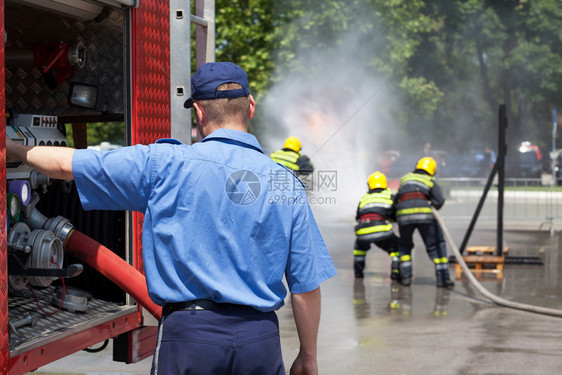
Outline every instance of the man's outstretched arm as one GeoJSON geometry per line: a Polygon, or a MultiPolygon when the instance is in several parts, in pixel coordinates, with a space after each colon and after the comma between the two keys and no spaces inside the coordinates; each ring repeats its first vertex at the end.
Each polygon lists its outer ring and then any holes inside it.
{"type": "Polygon", "coordinates": [[[292,293],[291,298],[293,313],[296,324],[300,345],[300,351],[291,368],[290,375],[314,375],[318,374],[317,359],[317,341],[321,307],[321,297],[320,288],[306,293],[292,293]]]}
{"type": "Polygon", "coordinates": [[[6,136],[6,161],[21,161],[41,173],[52,178],[64,180],[73,180],[72,163],[72,159],[75,149],[67,147],[37,146],[31,147],[16,143],[6,136]]]}

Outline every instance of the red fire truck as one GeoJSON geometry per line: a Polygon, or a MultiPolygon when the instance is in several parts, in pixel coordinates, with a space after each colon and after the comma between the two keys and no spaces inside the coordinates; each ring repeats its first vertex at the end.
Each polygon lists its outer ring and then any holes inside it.
{"type": "MultiPolygon", "coordinates": [[[[187,0],[0,0],[1,49],[0,58],[0,108],[4,111],[5,127],[1,127],[0,144],[4,144],[6,137],[28,145],[66,146],[66,131],[71,128],[75,148],[88,147],[86,129],[90,123],[123,123],[124,145],[147,144],[161,138],[174,137],[188,144],[192,141],[190,113],[182,104],[190,94],[191,57],[194,44],[196,66],[214,59],[214,0],[195,0],[194,6],[187,0]]],[[[143,218],[139,213],[116,211],[83,211],[72,181],[54,181],[19,162],[6,162],[5,148],[1,146],[0,177],[0,195],[4,209],[0,215],[0,322],[1,332],[0,357],[2,374],[23,374],[78,351],[100,345],[113,338],[113,360],[134,363],[151,355],[155,344],[157,319],[161,311],[148,297],[143,271],[141,233],[143,218]]]]}

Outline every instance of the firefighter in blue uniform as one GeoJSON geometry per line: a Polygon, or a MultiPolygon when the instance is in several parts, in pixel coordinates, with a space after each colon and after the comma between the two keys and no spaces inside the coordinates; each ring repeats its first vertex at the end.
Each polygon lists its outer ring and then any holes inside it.
{"type": "Polygon", "coordinates": [[[301,151],[302,147],[299,139],[295,137],[288,137],[285,142],[283,148],[272,153],[270,156],[274,161],[286,167],[295,173],[295,175],[308,175],[314,171],[314,167],[307,155],[301,155],[301,151]]]}
{"type": "Polygon", "coordinates": [[[417,228],[426,246],[427,252],[435,267],[436,277],[436,283],[437,287],[454,288],[454,282],[450,280],[449,275],[446,245],[442,230],[433,215],[431,205],[437,209],[441,208],[445,201],[440,188],[434,178],[436,170],[436,161],[430,157],[423,157],[418,162],[414,171],[402,176],[400,187],[395,197],[396,216],[399,227],[399,237],[398,247],[400,255],[400,282],[404,285],[410,285],[413,273],[411,255],[413,247],[413,233],[417,228]]]}
{"type": "Polygon", "coordinates": [[[391,268],[391,279],[396,280],[399,278],[399,266],[398,239],[394,233],[391,221],[394,217],[393,196],[391,190],[387,188],[387,183],[386,176],[382,173],[378,171],[371,174],[368,178],[368,185],[369,191],[363,195],[357,209],[356,219],[358,223],[355,227],[356,240],[354,247],[354,272],[356,278],[364,278],[365,258],[372,242],[387,253],[392,257],[391,268]]]}

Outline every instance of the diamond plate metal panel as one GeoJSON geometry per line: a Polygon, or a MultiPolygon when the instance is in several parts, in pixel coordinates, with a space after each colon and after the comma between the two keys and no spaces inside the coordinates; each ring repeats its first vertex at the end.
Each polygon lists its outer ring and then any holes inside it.
{"type": "Polygon", "coordinates": [[[124,81],[123,77],[124,61],[124,10],[107,8],[94,20],[84,22],[24,6],[8,3],[5,10],[5,18],[7,36],[6,47],[8,57],[11,53],[31,50],[36,46],[52,42],[61,41],[71,43],[82,42],[87,49],[85,67],[74,67],[70,76],[54,91],[50,90],[40,72],[36,67],[26,65],[19,61],[13,67],[11,62],[6,69],[6,108],[17,113],[52,114],[56,115],[81,113],[90,111],[66,105],[70,82],[79,82],[94,85],[105,86],[107,95],[108,113],[124,113],[124,81]]]}
{"type": "Polygon", "coordinates": [[[128,307],[95,298],[89,298],[87,304],[87,310],[81,313],[77,313],[61,309],[57,312],[57,305],[51,301],[56,292],[56,286],[50,286],[42,290],[36,290],[33,297],[27,289],[23,295],[10,297],[9,307],[10,315],[16,320],[29,315],[38,314],[39,318],[34,326],[28,325],[22,326],[10,335],[10,351],[17,356],[31,347],[40,345],[35,343],[44,343],[45,339],[54,334],[66,331],[78,331],[76,327],[87,324],[94,325],[96,323],[88,323],[104,318],[109,319],[114,313],[119,313],[128,307]],[[47,315],[42,312],[44,311],[53,315],[47,315]],[[19,349],[19,347],[25,347],[25,350],[19,349]]]}
{"type": "Polygon", "coordinates": [[[38,368],[59,359],[75,353],[81,349],[86,348],[140,327],[134,316],[135,313],[129,308],[121,307],[123,310],[116,309],[108,315],[102,312],[92,321],[86,320],[82,322],[75,320],[72,324],[77,328],[77,332],[56,332],[55,335],[62,336],[55,341],[49,342],[50,333],[46,333],[47,340],[39,342],[32,343],[22,351],[17,349],[12,354],[9,360],[8,369],[9,373],[15,375],[30,374],[38,368]],[[34,349],[27,350],[28,347],[35,347],[34,349]]]}
{"type": "MultiPolygon", "coordinates": [[[[132,117],[132,144],[149,144],[160,138],[169,137],[170,133],[170,74],[169,27],[169,3],[159,0],[145,0],[140,3],[140,7],[132,11],[132,89],[133,108],[132,117]]],[[[134,212],[133,242],[135,257],[135,265],[139,270],[143,270],[142,261],[142,235],[143,215],[134,212]]]]}
{"type": "Polygon", "coordinates": [[[169,25],[169,6],[167,2],[155,0],[141,1],[141,7],[133,10],[132,35],[133,40],[132,47],[133,70],[132,74],[133,80],[133,101],[134,105],[133,122],[133,143],[150,143],[159,138],[170,136],[170,76],[169,25]]]}
{"type": "MultiPolygon", "coordinates": [[[[6,167],[6,159],[5,148],[2,148],[0,155],[0,207],[3,208],[0,215],[0,313],[0,373],[7,373],[7,366],[9,355],[9,348],[8,327],[9,322],[8,315],[8,288],[7,259],[6,229],[7,225],[6,218],[6,167]]],[[[5,100],[4,79],[5,75],[4,60],[5,54],[4,39],[0,37],[0,114],[5,120],[5,100]]],[[[4,35],[4,1],[0,0],[0,35],[4,35]]],[[[5,125],[0,127],[0,140],[1,144],[5,145],[5,125]]]]}

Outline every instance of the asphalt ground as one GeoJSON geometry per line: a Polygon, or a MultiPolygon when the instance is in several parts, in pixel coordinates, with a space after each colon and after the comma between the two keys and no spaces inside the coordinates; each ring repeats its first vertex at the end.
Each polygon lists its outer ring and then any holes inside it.
{"type": "MultiPolygon", "coordinates": [[[[455,281],[455,289],[451,291],[436,287],[433,266],[426,254],[420,237],[416,234],[413,256],[414,278],[411,287],[403,287],[389,279],[390,260],[384,252],[372,247],[367,256],[366,274],[364,280],[355,280],[352,269],[353,221],[349,215],[336,218],[316,208],[315,213],[321,231],[338,271],[337,275],[322,285],[322,315],[319,337],[319,374],[495,374],[558,374],[562,372],[562,319],[499,306],[480,295],[464,276],[455,278],[454,266],[450,265],[451,276],[455,281]]],[[[539,258],[543,265],[506,264],[501,279],[494,273],[481,274],[480,282],[488,291],[510,301],[562,310],[562,265],[559,255],[561,240],[558,228],[543,227],[538,221],[507,220],[504,225],[504,244],[510,248],[508,255],[532,259],[539,258]]],[[[99,353],[80,352],[38,369],[37,374],[146,374],[150,371],[151,358],[132,365],[111,362],[111,346],[99,353]]],[[[287,372],[298,351],[298,340],[288,298],[287,305],[279,310],[282,346],[287,372]]],[[[468,246],[496,246],[495,222],[482,220],[475,229],[468,246]]],[[[455,242],[459,245],[466,231],[468,220],[444,219],[455,242]]]]}

